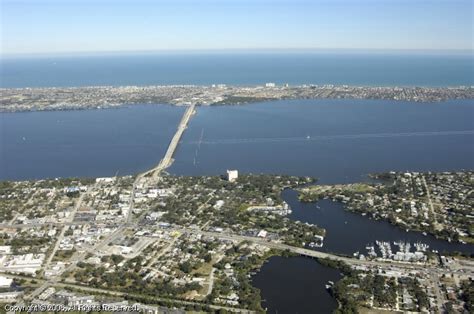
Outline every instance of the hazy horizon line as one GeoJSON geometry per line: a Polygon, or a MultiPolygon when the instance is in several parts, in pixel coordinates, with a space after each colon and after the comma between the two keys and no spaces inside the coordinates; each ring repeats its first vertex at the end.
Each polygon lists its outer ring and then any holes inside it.
{"type": "Polygon", "coordinates": [[[368,53],[381,54],[385,53],[414,54],[469,55],[473,56],[474,49],[445,49],[403,48],[399,49],[389,48],[248,48],[227,48],[217,49],[212,48],[210,49],[168,49],[146,50],[126,50],[80,51],[43,52],[30,52],[6,53],[0,52],[0,58],[31,57],[55,57],[78,56],[96,56],[119,55],[128,55],[179,54],[194,54],[237,53],[241,54],[250,53],[330,53],[368,53]]]}

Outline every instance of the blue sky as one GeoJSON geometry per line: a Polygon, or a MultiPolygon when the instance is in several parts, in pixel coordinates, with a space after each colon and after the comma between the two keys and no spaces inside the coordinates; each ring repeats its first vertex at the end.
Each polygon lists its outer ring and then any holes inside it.
{"type": "Polygon", "coordinates": [[[1,6],[1,54],[81,52],[167,50],[254,49],[402,49],[438,50],[449,49],[473,50],[473,0],[324,0],[320,1],[286,0],[139,0],[0,0],[1,6]]]}

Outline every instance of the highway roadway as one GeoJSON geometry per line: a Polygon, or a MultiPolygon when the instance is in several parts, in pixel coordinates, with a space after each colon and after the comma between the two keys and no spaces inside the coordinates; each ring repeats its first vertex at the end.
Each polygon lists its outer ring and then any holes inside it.
{"type": "Polygon", "coordinates": [[[177,130],[172,139],[169,145],[164,157],[157,166],[147,171],[141,175],[142,177],[148,175],[153,174],[153,178],[156,179],[163,170],[171,166],[173,160],[173,156],[179,143],[182,136],[192,116],[195,112],[195,104],[188,106],[178,126],[177,130]]]}
{"type": "MultiPolygon", "coordinates": [[[[33,279],[40,283],[41,283],[37,290],[41,292],[34,295],[36,297],[49,286],[52,286],[56,288],[67,288],[75,290],[80,290],[81,292],[119,297],[128,297],[145,298],[155,302],[171,302],[184,305],[205,305],[215,310],[223,310],[234,313],[256,313],[250,310],[222,305],[213,305],[205,304],[200,302],[156,296],[146,296],[142,294],[136,294],[120,291],[96,288],[86,286],[71,282],[52,282],[37,278],[33,278],[28,276],[4,273],[1,273],[2,276],[9,278],[20,278],[29,280],[33,279]]],[[[26,299],[31,299],[31,295],[26,299]]],[[[19,306],[21,303],[17,303],[19,306]]]]}
{"type": "MultiPolygon", "coordinates": [[[[53,249],[50,254],[46,259],[43,265],[42,269],[45,271],[48,269],[50,264],[56,253],[59,248],[60,244],[64,237],[64,235],[69,226],[65,224],[61,230],[53,249]]],[[[79,198],[76,203],[73,209],[69,215],[66,221],[68,223],[72,223],[74,219],[76,213],[79,209],[80,208],[85,197],[85,196],[96,188],[96,185],[92,186],[94,187],[88,189],[85,193],[81,193],[79,198]]]]}
{"type": "MultiPolygon", "coordinates": [[[[173,230],[186,234],[200,234],[221,239],[236,241],[247,241],[261,245],[270,248],[284,251],[286,250],[299,255],[315,258],[330,259],[344,262],[350,265],[356,265],[374,267],[395,267],[402,268],[406,270],[432,271],[438,273],[440,270],[432,266],[422,264],[406,263],[391,261],[386,262],[382,261],[372,261],[340,256],[334,254],[292,246],[258,237],[253,237],[227,233],[223,232],[213,232],[180,227],[173,227],[173,230]]],[[[173,137],[163,158],[157,166],[137,176],[132,188],[132,196],[130,202],[130,210],[125,222],[111,234],[87,251],[102,251],[107,245],[123,235],[128,228],[136,229],[138,226],[139,219],[132,221],[133,197],[134,192],[138,183],[143,179],[151,176],[152,181],[159,179],[160,173],[171,165],[173,160],[173,156],[190,119],[195,111],[195,106],[191,105],[186,110],[173,137]]],[[[27,299],[31,299],[35,297],[44,290],[47,286],[67,286],[64,284],[59,283],[59,277],[54,277],[44,281],[27,299]]],[[[61,224],[63,227],[51,254],[42,268],[46,270],[55,253],[68,225],[74,224],[72,219],[61,224]]],[[[71,259],[71,263],[66,269],[67,272],[73,270],[77,263],[86,257],[87,252],[78,252],[71,259]]],[[[124,293],[91,288],[80,286],[82,290],[120,295],[124,293]]],[[[0,228],[19,228],[35,226],[35,224],[25,225],[6,225],[0,224],[0,228]]],[[[84,196],[82,194],[71,216],[76,212],[80,205],[84,196]]],[[[49,224],[37,224],[37,226],[43,226],[49,224]]],[[[145,216],[145,212],[140,216],[145,216]]],[[[76,284],[75,288],[80,288],[76,284]]]]}
{"type": "Polygon", "coordinates": [[[221,239],[235,241],[247,241],[261,245],[270,248],[284,251],[286,250],[299,255],[315,258],[330,259],[344,262],[350,265],[371,266],[371,267],[376,266],[382,267],[395,266],[401,268],[417,270],[426,270],[428,266],[424,264],[407,263],[394,261],[387,261],[361,260],[357,258],[353,258],[341,256],[330,253],[309,249],[302,248],[268,240],[263,238],[239,235],[220,232],[215,232],[203,231],[198,229],[184,228],[172,228],[176,231],[189,234],[200,234],[221,239]]]}
{"type": "MultiPolygon", "coordinates": [[[[177,130],[170,143],[164,157],[157,166],[143,173],[138,175],[133,184],[132,189],[132,194],[129,205],[130,205],[129,211],[126,219],[126,223],[121,226],[106,238],[95,245],[92,249],[94,251],[99,251],[104,249],[108,244],[121,236],[128,226],[136,225],[132,221],[132,215],[134,192],[139,181],[146,176],[152,174],[154,179],[157,179],[162,171],[171,165],[173,159],[172,158],[183,133],[191,117],[195,111],[195,105],[191,105],[186,110],[178,126],[177,130]]],[[[57,251],[60,243],[69,224],[73,222],[74,215],[81,205],[86,193],[82,193],[70,217],[63,226],[60,234],[51,253],[47,258],[45,263],[43,265],[42,270],[46,270],[57,251]]],[[[58,277],[51,277],[30,294],[26,299],[32,299],[41,293],[46,288],[51,285],[57,284],[60,278],[58,277]]],[[[71,264],[66,268],[65,272],[73,270],[78,262],[84,260],[88,251],[75,253],[71,259],[71,264]]],[[[14,225],[7,225],[6,228],[12,228],[14,225]]],[[[95,189],[92,188],[87,191],[89,192],[95,189]]]]}
{"type": "Polygon", "coordinates": [[[164,157],[160,161],[158,165],[151,169],[145,172],[138,175],[137,176],[132,186],[132,194],[130,198],[129,206],[129,210],[126,219],[127,223],[131,223],[133,218],[134,193],[139,182],[145,177],[152,175],[153,180],[156,181],[159,177],[160,173],[171,165],[173,160],[173,156],[175,152],[184,131],[186,129],[191,117],[195,111],[195,105],[190,105],[186,110],[170,143],[168,147],[164,157]]]}
{"type": "Polygon", "coordinates": [[[162,171],[171,166],[173,159],[174,154],[182,136],[192,116],[195,112],[195,105],[193,104],[188,107],[185,111],[176,131],[168,147],[164,157],[160,161],[158,165],[151,169],[145,172],[138,175],[135,180],[132,187],[132,194],[130,199],[129,210],[127,217],[127,223],[131,222],[133,217],[133,213],[132,213],[134,201],[134,192],[138,183],[145,177],[152,175],[152,178],[156,181],[162,171]]]}

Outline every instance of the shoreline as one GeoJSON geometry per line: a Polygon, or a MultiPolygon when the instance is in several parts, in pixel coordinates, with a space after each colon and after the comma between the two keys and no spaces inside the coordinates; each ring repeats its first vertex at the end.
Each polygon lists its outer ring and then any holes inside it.
{"type": "Polygon", "coordinates": [[[118,87],[104,86],[82,87],[14,88],[1,88],[0,103],[0,112],[8,113],[15,112],[49,111],[103,109],[113,109],[125,106],[142,105],[148,104],[153,105],[159,104],[177,106],[188,106],[192,105],[201,106],[243,105],[262,102],[282,100],[330,99],[379,100],[404,101],[418,103],[434,103],[444,101],[474,99],[474,86],[440,87],[373,87],[338,85],[320,85],[278,86],[270,82],[263,86],[229,86],[222,84],[207,86],[183,85],[149,86],[142,87],[136,86],[124,86],[118,87]]]}

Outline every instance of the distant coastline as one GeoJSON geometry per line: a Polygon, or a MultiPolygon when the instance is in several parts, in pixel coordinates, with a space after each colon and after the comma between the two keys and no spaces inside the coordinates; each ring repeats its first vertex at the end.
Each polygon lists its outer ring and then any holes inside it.
{"type": "Polygon", "coordinates": [[[124,105],[147,104],[168,104],[178,106],[196,105],[200,106],[237,105],[284,99],[374,99],[419,102],[436,102],[454,99],[474,99],[474,86],[446,87],[373,87],[338,85],[302,85],[294,86],[266,83],[265,85],[241,86],[230,86],[223,84],[219,84],[207,86],[193,85],[132,86],[114,87],[110,86],[72,87],[18,88],[0,88],[0,112],[44,111],[117,108],[124,105]]]}

